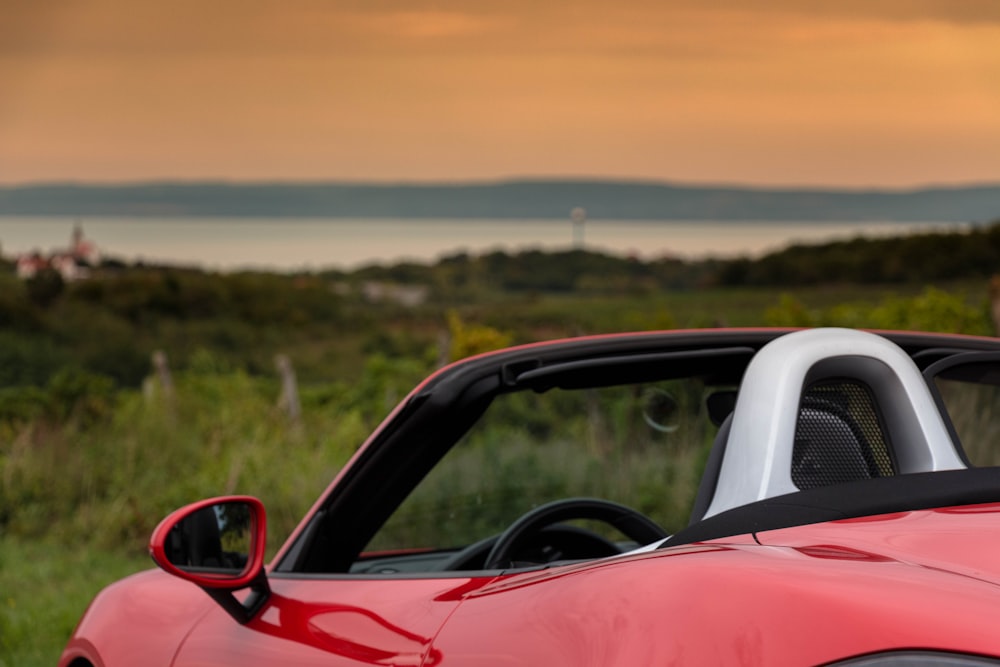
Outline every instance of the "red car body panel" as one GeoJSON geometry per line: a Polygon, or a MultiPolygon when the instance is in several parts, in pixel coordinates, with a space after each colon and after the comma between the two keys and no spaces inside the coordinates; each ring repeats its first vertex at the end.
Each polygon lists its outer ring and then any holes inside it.
{"type": "Polygon", "coordinates": [[[126,579],[104,590],[91,606],[101,605],[102,614],[87,614],[74,636],[89,637],[90,641],[72,640],[64,652],[60,666],[82,657],[97,666],[134,665],[170,665],[183,666],[231,664],[249,665],[415,665],[440,663],[440,656],[432,650],[431,642],[443,623],[468,593],[490,582],[495,577],[392,580],[271,577],[271,595],[264,609],[247,625],[239,625],[198,587],[154,569],[126,579]],[[92,644],[115,647],[99,658],[92,644]]]}
{"type": "Polygon", "coordinates": [[[944,514],[966,509],[908,513],[867,524],[867,539],[856,545],[852,528],[836,523],[789,529],[762,536],[762,541],[795,544],[787,547],[721,543],[682,547],[538,575],[509,578],[474,593],[450,619],[434,644],[448,665],[497,665],[516,664],[585,666],[671,664],[698,665],[814,665],[876,651],[917,648],[992,654],[1000,653],[1000,635],[994,626],[1000,599],[1000,559],[1000,505],[967,516],[960,530],[944,514]],[[965,563],[956,571],[937,565],[939,559],[965,563]],[[964,536],[956,545],[942,543],[950,531],[964,536]],[[937,543],[928,556],[915,556],[908,546],[921,550],[937,543]],[[872,550],[882,544],[886,553],[872,550]]]}
{"type": "Polygon", "coordinates": [[[97,667],[112,667],[116,665],[168,664],[190,629],[205,613],[219,608],[203,591],[160,570],[149,570],[127,577],[103,589],[90,604],[63,653],[60,665],[70,665],[74,659],[84,659],[97,667]],[[100,654],[94,646],[100,646],[100,654]]]}
{"type": "Polygon", "coordinates": [[[934,570],[945,571],[1000,586],[1000,504],[987,504],[925,510],[843,520],[759,533],[758,538],[763,544],[795,548],[817,558],[878,559],[907,563],[934,570]],[[851,552],[832,547],[827,551],[825,545],[850,545],[851,552]]]}
{"type": "Polygon", "coordinates": [[[489,582],[493,577],[477,579],[462,578],[393,580],[296,578],[274,577],[271,581],[272,594],[263,610],[246,626],[239,625],[220,609],[209,613],[185,642],[173,664],[184,667],[225,664],[260,665],[418,665],[440,663],[440,657],[432,648],[431,643],[440,628],[468,592],[489,582]]]}
{"type": "MultiPolygon", "coordinates": [[[[901,513],[789,528],[745,536],[497,578],[381,579],[271,577],[273,595],[262,612],[246,626],[236,623],[195,586],[154,571],[137,575],[103,592],[122,616],[88,616],[79,633],[99,638],[115,636],[116,653],[104,656],[104,665],[165,664],[187,667],[227,664],[255,665],[556,665],[589,666],[662,664],[666,655],[674,664],[808,665],[893,648],[915,648],[999,654],[1000,634],[994,629],[1000,598],[1000,504],[901,513]],[[126,616],[134,629],[139,618],[152,632],[137,632],[134,645],[119,633],[126,616]]],[[[90,655],[86,646],[70,644],[62,664],[74,655],[90,655]]]]}

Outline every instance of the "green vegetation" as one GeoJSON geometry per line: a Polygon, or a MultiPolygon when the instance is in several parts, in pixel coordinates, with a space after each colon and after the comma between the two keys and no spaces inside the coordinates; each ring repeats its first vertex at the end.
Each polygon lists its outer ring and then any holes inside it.
{"type": "MultiPolygon", "coordinates": [[[[221,275],[168,267],[131,267],[110,263],[85,282],[65,283],[48,275],[26,282],[16,280],[9,265],[0,265],[0,665],[51,665],[90,597],[105,583],[146,564],[145,541],[156,522],[170,510],[195,499],[226,493],[252,493],[268,505],[272,548],[278,545],[365,437],[414,384],[443,361],[507,344],[611,331],[713,326],[824,325],[951,331],[992,335],[988,279],[1000,264],[1000,229],[993,227],[964,234],[791,249],[757,262],[641,262],[583,252],[457,255],[430,266],[371,267],[349,274],[284,275],[245,273],[221,275]],[[302,415],[296,418],[280,406],[281,382],[274,361],[286,354],[297,376],[302,415]],[[160,350],[168,361],[161,374],[154,371],[150,359],[160,350]]],[[[670,472],[688,495],[703,453],[690,449],[670,472]]],[[[642,458],[629,458],[622,470],[642,467],[642,458]]]]}
{"type": "Polygon", "coordinates": [[[37,540],[0,539],[0,667],[54,666],[64,644],[89,601],[97,591],[114,581],[148,566],[149,558],[122,548],[103,550],[85,543],[76,544],[50,539],[37,540]]]}
{"type": "MultiPolygon", "coordinates": [[[[707,454],[717,430],[702,407],[708,387],[698,377],[643,385],[580,390],[554,389],[543,393],[525,392],[497,396],[487,412],[428,475],[366,548],[375,551],[471,544],[503,531],[525,512],[545,503],[572,497],[596,497],[624,504],[644,513],[672,533],[686,525],[707,454]],[[649,406],[653,398],[669,397],[671,406],[660,428],[651,428],[649,406]]],[[[588,527],[617,540],[615,531],[599,523],[588,527]]]]}

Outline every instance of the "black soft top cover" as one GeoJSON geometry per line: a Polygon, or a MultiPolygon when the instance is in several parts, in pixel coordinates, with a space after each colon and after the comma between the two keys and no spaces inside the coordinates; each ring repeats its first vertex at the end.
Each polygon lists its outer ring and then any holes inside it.
{"type": "Polygon", "coordinates": [[[662,548],[740,535],[828,521],[935,508],[1000,502],[1000,467],[989,467],[907,474],[863,480],[811,489],[768,498],[711,516],[676,533],[662,544],[662,548]]]}

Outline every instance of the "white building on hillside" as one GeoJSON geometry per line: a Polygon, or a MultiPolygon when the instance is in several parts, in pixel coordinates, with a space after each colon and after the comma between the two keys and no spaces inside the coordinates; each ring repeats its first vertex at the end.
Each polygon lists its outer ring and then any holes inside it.
{"type": "Polygon", "coordinates": [[[38,272],[50,267],[58,272],[66,282],[89,278],[90,270],[100,264],[100,254],[95,244],[84,237],[82,227],[78,222],[74,227],[69,248],[53,250],[47,257],[38,251],[21,255],[17,259],[17,276],[25,280],[33,278],[38,272]]]}

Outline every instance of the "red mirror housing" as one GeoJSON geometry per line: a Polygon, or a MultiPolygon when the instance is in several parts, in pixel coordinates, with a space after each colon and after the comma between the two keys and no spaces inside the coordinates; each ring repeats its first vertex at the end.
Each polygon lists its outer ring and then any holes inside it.
{"type": "Polygon", "coordinates": [[[262,605],[269,593],[264,567],[266,536],[266,515],[263,505],[258,499],[248,496],[226,496],[203,500],[186,506],[170,514],[156,527],[150,539],[149,550],[154,562],[164,571],[201,587],[241,623],[246,623],[262,605]],[[231,593],[249,587],[253,591],[240,603],[231,593]]]}

